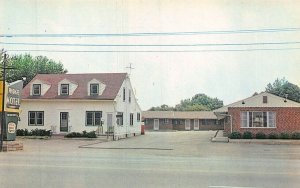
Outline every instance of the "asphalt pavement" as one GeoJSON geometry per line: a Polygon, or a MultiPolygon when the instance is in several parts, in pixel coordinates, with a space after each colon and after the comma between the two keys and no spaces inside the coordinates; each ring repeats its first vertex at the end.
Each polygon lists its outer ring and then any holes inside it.
{"type": "Polygon", "coordinates": [[[117,141],[107,142],[103,140],[65,140],[61,139],[39,140],[21,140],[24,144],[24,151],[0,153],[0,187],[64,187],[135,187],[199,187],[222,188],[238,187],[242,188],[251,187],[255,188],[270,187],[299,187],[300,181],[300,147],[296,145],[276,145],[246,144],[214,143],[209,140],[214,136],[215,131],[193,131],[189,132],[153,132],[143,135],[117,141]]]}

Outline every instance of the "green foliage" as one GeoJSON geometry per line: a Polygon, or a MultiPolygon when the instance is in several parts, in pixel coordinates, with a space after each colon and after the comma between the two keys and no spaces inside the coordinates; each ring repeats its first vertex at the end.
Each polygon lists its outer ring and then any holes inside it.
{"type": "Polygon", "coordinates": [[[63,137],[70,138],[97,138],[96,132],[94,131],[88,132],[84,131],[81,133],[77,132],[73,132],[69,133],[63,137]]]}
{"type": "Polygon", "coordinates": [[[153,111],[208,111],[213,110],[219,108],[223,106],[223,101],[220,100],[216,98],[211,98],[204,94],[196,94],[195,96],[190,99],[187,99],[181,100],[180,104],[176,104],[175,108],[164,104],[159,107],[153,107],[148,110],[153,111]]]}
{"type": "Polygon", "coordinates": [[[280,135],[280,139],[289,139],[290,137],[289,133],[281,133],[280,135]]]}
{"type": "Polygon", "coordinates": [[[299,102],[300,102],[300,90],[299,86],[296,85],[289,82],[284,78],[282,79],[278,79],[278,78],[272,83],[273,84],[269,83],[266,88],[266,92],[268,92],[281,97],[285,97],[285,94],[287,94],[287,98],[294,101],[299,102]]]}
{"type": "Polygon", "coordinates": [[[278,139],[279,137],[277,133],[270,133],[268,136],[269,139],[278,139]]]}
{"type": "Polygon", "coordinates": [[[172,107],[167,106],[169,105],[164,104],[163,105],[156,107],[152,107],[148,110],[151,111],[174,111],[174,108],[172,107]]]}
{"type": "Polygon", "coordinates": [[[256,138],[257,139],[266,139],[266,134],[262,132],[258,132],[258,134],[257,132],[255,136],[256,138]]]}
{"type": "Polygon", "coordinates": [[[230,139],[240,139],[242,137],[241,133],[237,132],[232,132],[229,136],[230,139]]]}
{"type": "Polygon", "coordinates": [[[97,136],[95,132],[96,131],[92,131],[90,132],[89,132],[85,135],[87,135],[87,138],[97,138],[97,136]]]}
{"type": "Polygon", "coordinates": [[[291,138],[294,139],[300,139],[300,132],[294,132],[293,134],[292,132],[291,138]]]}
{"type": "Polygon", "coordinates": [[[39,129],[35,129],[30,131],[30,132],[26,129],[17,129],[16,135],[19,136],[47,136],[51,137],[52,135],[52,134],[51,130],[39,129]]]}
{"type": "Polygon", "coordinates": [[[243,139],[252,139],[252,133],[248,131],[247,131],[243,133],[243,139]]]}
{"type": "Polygon", "coordinates": [[[17,69],[11,69],[7,70],[7,74],[6,76],[7,82],[11,82],[22,79],[22,76],[26,76],[26,81],[24,82],[24,86],[33,79],[36,74],[54,74],[65,73],[68,71],[62,66],[64,65],[60,62],[55,62],[55,61],[44,56],[41,56],[33,57],[29,54],[24,54],[26,55],[13,55],[13,56],[9,58],[8,65],[9,66],[15,67],[17,69]]]}

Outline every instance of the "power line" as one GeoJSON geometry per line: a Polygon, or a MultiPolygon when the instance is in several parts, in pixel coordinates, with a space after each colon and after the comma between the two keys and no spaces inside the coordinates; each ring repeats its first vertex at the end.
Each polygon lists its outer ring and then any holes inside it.
{"type": "Polygon", "coordinates": [[[232,30],[222,30],[208,31],[186,32],[156,32],[134,33],[105,33],[83,34],[52,34],[1,34],[0,37],[13,38],[20,37],[24,38],[25,37],[56,37],[110,37],[131,36],[165,36],[186,35],[195,35],[214,34],[212,35],[221,34],[237,34],[258,33],[267,33],[288,32],[296,32],[300,31],[300,28],[268,28],[266,29],[254,29],[232,30]]]}
{"type": "Polygon", "coordinates": [[[74,44],[66,43],[34,43],[14,42],[0,42],[0,44],[13,45],[26,45],[33,46],[31,45],[42,46],[80,46],[99,47],[153,47],[157,46],[172,47],[185,47],[192,46],[190,47],[197,46],[242,46],[261,45],[283,45],[296,44],[300,44],[300,42],[296,41],[291,41],[293,42],[267,42],[247,43],[210,43],[190,44],[84,44],[72,43],[74,44]]]}
{"type": "Polygon", "coordinates": [[[176,52],[174,53],[181,52],[236,52],[255,51],[276,51],[295,50],[299,50],[300,48],[300,47],[296,47],[294,48],[263,48],[243,49],[222,49],[202,50],[35,50],[21,49],[13,50],[9,50],[7,51],[16,52],[52,52],[71,53],[132,53],[130,52],[139,53],[169,53],[176,52]]]}

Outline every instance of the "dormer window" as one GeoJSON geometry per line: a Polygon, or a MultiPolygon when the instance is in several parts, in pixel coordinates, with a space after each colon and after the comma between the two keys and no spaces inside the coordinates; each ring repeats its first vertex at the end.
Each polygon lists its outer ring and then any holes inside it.
{"type": "Polygon", "coordinates": [[[35,96],[40,96],[41,94],[41,84],[33,84],[32,88],[33,90],[32,89],[32,94],[35,96]]]}
{"type": "Polygon", "coordinates": [[[99,95],[99,84],[90,84],[90,95],[99,95]]]}
{"type": "Polygon", "coordinates": [[[69,95],[69,84],[61,84],[61,90],[60,94],[63,95],[69,95]]]}

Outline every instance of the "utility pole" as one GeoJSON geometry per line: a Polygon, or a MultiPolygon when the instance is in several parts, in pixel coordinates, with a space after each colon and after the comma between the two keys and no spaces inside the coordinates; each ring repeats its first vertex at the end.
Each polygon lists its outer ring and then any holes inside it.
{"type": "Polygon", "coordinates": [[[2,51],[3,59],[3,66],[1,67],[2,69],[2,77],[3,75],[2,83],[3,81],[2,88],[2,104],[1,108],[2,112],[1,121],[1,128],[0,145],[0,152],[3,152],[3,148],[4,132],[5,116],[5,110],[4,112],[5,108],[4,109],[5,105],[5,89],[6,73],[6,66],[7,56],[8,56],[5,51],[2,51]]]}

